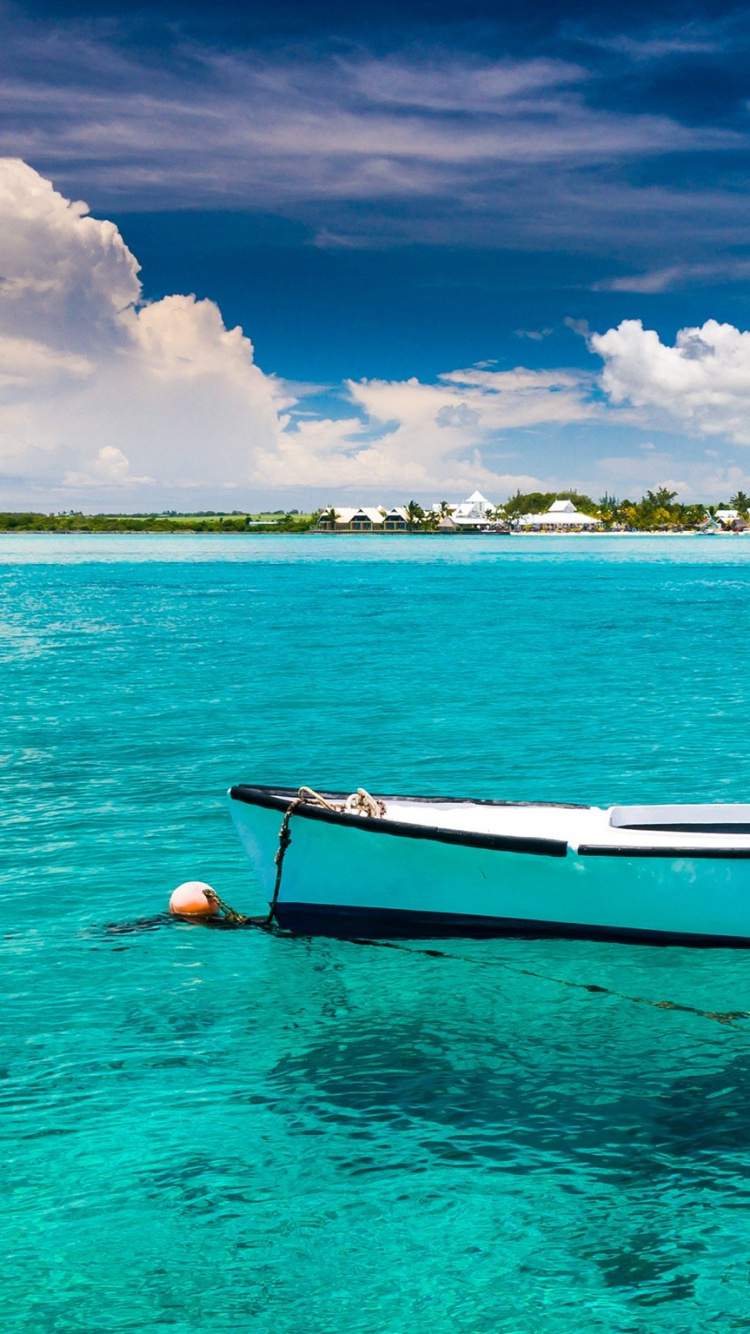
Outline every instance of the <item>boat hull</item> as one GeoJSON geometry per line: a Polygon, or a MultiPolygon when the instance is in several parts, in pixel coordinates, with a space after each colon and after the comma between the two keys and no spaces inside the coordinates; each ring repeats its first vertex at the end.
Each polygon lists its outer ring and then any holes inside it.
{"type": "MultiPolygon", "coordinates": [[[[334,817],[316,807],[301,807],[292,818],[275,916],[280,926],[307,934],[369,938],[524,935],[737,946],[750,944],[750,855],[710,855],[702,848],[687,856],[683,850],[573,849],[553,840],[501,839],[341,815],[334,817]]],[[[230,796],[232,817],[268,902],[272,901],[276,874],[275,857],[284,801],[268,799],[268,805],[230,796]]]]}

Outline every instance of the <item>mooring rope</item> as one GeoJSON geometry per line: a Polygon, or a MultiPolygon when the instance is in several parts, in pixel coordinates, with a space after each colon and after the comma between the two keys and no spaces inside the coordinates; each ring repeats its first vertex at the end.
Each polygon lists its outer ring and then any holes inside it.
{"type": "MultiPolygon", "coordinates": [[[[750,1019],[750,1010],[720,1011],[708,1011],[692,1005],[664,1000],[655,1001],[646,997],[629,995],[604,986],[565,979],[509,963],[505,960],[477,958],[428,947],[410,946],[399,942],[355,937],[336,938],[342,943],[400,951],[404,953],[434,959],[444,959],[479,966],[501,969],[568,988],[582,990],[590,994],[610,996],[618,1000],[666,1011],[684,1012],[736,1029],[740,1027],[735,1021],[750,1019]]],[[[313,936],[280,928],[277,923],[266,917],[245,916],[236,912],[215,894],[216,907],[224,914],[220,919],[201,919],[200,924],[207,927],[258,927],[276,938],[292,941],[311,941],[313,936]]],[[[108,923],[92,930],[115,936],[130,935],[174,925],[179,919],[167,913],[131,922],[108,923]]]]}
{"type": "Polygon", "coordinates": [[[386,805],[382,800],[375,798],[363,788],[359,788],[342,801],[332,802],[308,786],[299,787],[297,798],[292,802],[288,813],[299,804],[303,802],[322,806],[330,811],[349,814],[355,814],[372,818],[383,818],[386,813],[386,805]]]}
{"type": "MultiPolygon", "coordinates": [[[[255,927],[268,931],[281,938],[300,939],[300,934],[279,928],[275,918],[282,880],[285,855],[291,842],[290,821],[299,807],[305,804],[321,806],[329,811],[371,818],[383,818],[386,813],[386,804],[360,787],[343,801],[331,801],[310,787],[302,786],[285,810],[278,836],[278,847],[275,855],[276,877],[268,914],[263,917],[246,916],[237,912],[208,887],[204,892],[222,918],[222,925],[238,927],[255,927]]],[[[750,1010],[707,1011],[695,1006],[665,1000],[655,1001],[645,997],[629,995],[604,986],[564,979],[496,959],[480,959],[433,948],[410,946],[394,941],[349,937],[347,943],[393,950],[430,958],[451,960],[476,965],[499,968],[520,975],[595,994],[610,996],[619,1000],[656,1009],[689,1013],[733,1028],[737,1028],[736,1020],[750,1019],[750,1010]]]]}
{"type": "Polygon", "coordinates": [[[210,887],[206,886],[203,891],[204,896],[213,907],[215,912],[221,915],[226,923],[230,925],[239,925],[254,924],[257,919],[240,914],[229,905],[210,887]]]}
{"type": "Polygon", "coordinates": [[[291,840],[289,829],[290,820],[298,807],[304,804],[318,805],[332,812],[356,815],[372,818],[384,818],[386,811],[385,803],[373,797],[364,789],[360,787],[343,801],[332,802],[310,787],[302,786],[285,811],[278,837],[278,847],[275,855],[276,873],[275,884],[268,915],[264,925],[269,926],[274,921],[282,880],[284,859],[291,840]]]}
{"type": "Polygon", "coordinates": [[[332,802],[310,787],[302,785],[285,811],[278,835],[278,847],[275,855],[276,877],[268,914],[264,917],[247,916],[239,913],[217,895],[214,890],[205,888],[204,895],[214,907],[216,913],[221,916],[225,925],[234,926],[251,926],[267,929],[273,925],[281,887],[285,854],[292,840],[289,828],[291,819],[297,809],[303,804],[318,805],[332,812],[356,815],[372,818],[383,818],[386,812],[385,803],[373,797],[362,787],[342,801],[332,802]]]}
{"type": "Polygon", "coordinates": [[[679,1011],[696,1015],[736,1029],[735,1019],[750,1019],[750,1010],[742,1010],[722,1012],[707,1011],[695,1006],[665,1000],[655,1001],[645,997],[629,995],[604,986],[565,979],[509,963],[505,960],[481,959],[432,948],[413,947],[396,942],[361,938],[349,938],[349,943],[389,949],[415,955],[452,960],[485,967],[494,967],[568,988],[583,990],[588,993],[605,995],[634,1004],[643,1005],[662,1010],[679,1011]]]}

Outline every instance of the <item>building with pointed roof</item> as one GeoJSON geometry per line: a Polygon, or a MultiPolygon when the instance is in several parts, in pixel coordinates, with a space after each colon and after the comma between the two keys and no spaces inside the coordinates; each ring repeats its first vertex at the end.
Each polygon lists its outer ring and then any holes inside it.
{"type": "Polygon", "coordinates": [[[576,510],[574,505],[570,500],[562,499],[553,501],[547,512],[539,514],[530,513],[520,516],[517,522],[517,528],[545,531],[568,531],[573,529],[592,530],[602,526],[602,520],[576,510]]]}
{"type": "Polygon", "coordinates": [[[471,496],[451,510],[451,517],[456,527],[473,528],[487,526],[491,521],[491,516],[497,507],[477,490],[471,496]]]}
{"type": "Polygon", "coordinates": [[[331,521],[326,510],[318,521],[318,528],[322,530],[349,531],[369,531],[382,528],[384,521],[384,513],[381,509],[366,507],[355,508],[347,507],[341,508],[335,507],[336,520],[334,525],[331,521]]]}

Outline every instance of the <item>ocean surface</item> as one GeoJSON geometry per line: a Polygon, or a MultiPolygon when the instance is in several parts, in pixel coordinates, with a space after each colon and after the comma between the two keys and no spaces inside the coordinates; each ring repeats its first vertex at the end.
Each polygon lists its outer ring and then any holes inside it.
{"type": "Polygon", "coordinates": [[[750,1008],[750,952],[546,941],[447,942],[433,958],[416,942],[397,948],[209,930],[160,918],[174,885],[205,878],[240,911],[260,911],[257,887],[231,827],[224,791],[235,781],[579,802],[750,801],[750,541],[734,538],[579,539],[50,536],[0,537],[0,851],[2,878],[0,1323],[7,1334],[587,1334],[721,1334],[750,1328],[750,1020],[715,1017],[750,1008]]]}

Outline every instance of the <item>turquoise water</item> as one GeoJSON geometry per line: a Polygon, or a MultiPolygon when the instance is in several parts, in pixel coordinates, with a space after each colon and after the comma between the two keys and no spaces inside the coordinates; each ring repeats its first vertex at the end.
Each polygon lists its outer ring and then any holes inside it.
{"type": "Polygon", "coordinates": [[[2,1329],[25,1334],[252,1331],[261,1334],[539,1334],[746,1331],[750,1322],[750,1024],[636,1003],[666,1000],[709,1012],[750,1009],[750,954],[547,941],[449,942],[450,958],[328,941],[279,939],[163,923],[149,930],[111,929],[161,912],[178,881],[205,877],[240,910],[261,907],[222,795],[234,780],[573,801],[750,800],[747,633],[750,604],[750,543],[740,539],[350,539],[14,536],[0,539],[2,962],[2,1329]]]}

